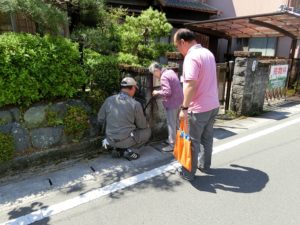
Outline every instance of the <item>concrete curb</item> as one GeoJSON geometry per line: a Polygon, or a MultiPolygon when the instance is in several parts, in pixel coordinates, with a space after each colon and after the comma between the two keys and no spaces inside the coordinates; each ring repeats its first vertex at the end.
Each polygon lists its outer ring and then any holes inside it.
{"type": "Polygon", "coordinates": [[[38,152],[25,156],[18,157],[12,160],[5,163],[0,163],[0,178],[17,173],[26,169],[35,167],[51,163],[55,163],[58,161],[62,161],[67,159],[81,156],[85,157],[91,155],[101,152],[101,141],[102,137],[98,137],[92,139],[86,140],[79,143],[75,143],[61,146],[55,148],[47,149],[48,150],[38,152]]]}
{"type": "Polygon", "coordinates": [[[0,197],[0,208],[4,209],[8,209],[17,205],[23,204],[58,193],[75,193],[78,188],[82,192],[81,188],[87,184],[93,185],[94,184],[104,186],[114,182],[117,182],[125,177],[129,177],[169,163],[174,159],[172,153],[163,153],[151,146],[146,146],[136,151],[140,153],[141,157],[139,160],[133,161],[129,161],[123,158],[116,159],[107,154],[102,154],[101,157],[97,157],[89,160],[82,160],[74,162],[70,162],[70,164],[64,167],[62,165],[53,167],[43,167],[43,173],[39,174],[32,173],[25,176],[15,177],[9,180],[5,180],[2,184],[0,183],[1,192],[0,197]],[[51,184],[49,184],[49,180],[51,180],[51,184]]]}

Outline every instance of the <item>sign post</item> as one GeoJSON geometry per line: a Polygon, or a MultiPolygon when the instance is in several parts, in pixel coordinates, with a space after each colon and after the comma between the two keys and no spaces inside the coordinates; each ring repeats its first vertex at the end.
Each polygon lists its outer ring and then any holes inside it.
{"type": "Polygon", "coordinates": [[[285,65],[272,65],[270,68],[269,80],[268,84],[267,93],[267,98],[270,99],[275,98],[279,98],[285,96],[286,90],[286,83],[288,71],[288,66],[287,64],[285,65]]]}

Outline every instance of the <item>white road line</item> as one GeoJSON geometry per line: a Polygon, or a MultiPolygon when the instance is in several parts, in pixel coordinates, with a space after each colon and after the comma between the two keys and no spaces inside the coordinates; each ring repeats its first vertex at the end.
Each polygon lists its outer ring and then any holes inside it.
{"type": "MultiPolygon", "coordinates": [[[[76,197],[48,207],[43,209],[38,210],[20,217],[10,220],[1,224],[0,225],[27,225],[32,223],[49,217],[60,213],[104,196],[125,188],[136,184],[160,175],[171,170],[178,168],[180,164],[176,162],[171,163],[154,169],[120,181],[112,184],[86,193],[82,195],[76,197]]],[[[292,120],[269,128],[258,132],[254,134],[248,135],[239,139],[234,140],[228,143],[215,147],[213,151],[213,155],[223,151],[228,150],[239,145],[261,137],[287,127],[295,124],[300,123],[300,118],[298,119],[292,120]]]]}
{"type": "Polygon", "coordinates": [[[174,170],[180,166],[176,161],[171,163],[154,169],[120,181],[112,184],[86,193],[82,195],[76,197],[48,207],[43,209],[38,210],[26,215],[13,219],[1,224],[2,225],[27,225],[32,223],[43,219],[60,213],[91,201],[112,193],[125,188],[141,182],[162,174],[171,170],[174,170]]]}
{"type": "Polygon", "coordinates": [[[275,132],[279,130],[295,124],[300,123],[300,118],[297,119],[288,121],[284,123],[271,127],[253,134],[251,134],[241,138],[235,140],[218,146],[213,149],[213,154],[216,154],[223,151],[230,149],[239,145],[243,143],[248,142],[255,139],[269,134],[275,132]]]}

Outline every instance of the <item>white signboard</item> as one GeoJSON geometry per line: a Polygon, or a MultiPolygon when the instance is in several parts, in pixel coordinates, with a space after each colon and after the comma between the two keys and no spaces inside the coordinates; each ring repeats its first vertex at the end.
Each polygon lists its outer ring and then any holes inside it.
{"type": "Polygon", "coordinates": [[[279,88],[283,88],[285,87],[288,71],[288,65],[274,65],[272,66],[271,67],[269,77],[269,89],[279,88]]]}

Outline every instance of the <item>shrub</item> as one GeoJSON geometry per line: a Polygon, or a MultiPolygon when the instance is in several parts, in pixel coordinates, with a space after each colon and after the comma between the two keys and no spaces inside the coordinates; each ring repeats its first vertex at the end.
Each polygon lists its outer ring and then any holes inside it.
{"type": "Polygon", "coordinates": [[[105,92],[100,89],[93,89],[87,98],[88,99],[86,99],[90,106],[91,106],[92,110],[93,113],[96,114],[105,100],[108,96],[106,92],[105,92]]]}
{"type": "Polygon", "coordinates": [[[67,135],[72,136],[76,139],[80,139],[83,137],[84,133],[89,127],[89,118],[87,113],[83,108],[76,106],[70,106],[68,109],[68,110],[63,122],[65,131],[67,135]]]}
{"type": "Polygon", "coordinates": [[[0,133],[0,163],[7,161],[13,158],[14,146],[14,141],[12,136],[8,134],[6,134],[0,133]]]}
{"type": "Polygon", "coordinates": [[[1,118],[0,119],[0,126],[3,125],[7,124],[6,120],[5,120],[1,118]]]}
{"type": "MultiPolygon", "coordinates": [[[[142,12],[140,16],[136,17],[132,16],[126,16],[124,24],[120,25],[119,32],[120,37],[121,41],[120,47],[122,53],[126,53],[129,60],[133,60],[133,56],[138,58],[138,64],[144,66],[148,66],[151,61],[156,60],[160,56],[170,49],[170,44],[159,43],[160,38],[168,37],[171,33],[172,27],[168,22],[164,14],[156,10],[153,10],[151,7],[147,10],[142,12]]],[[[122,57],[123,60],[126,57],[122,57]]]]}
{"type": "Polygon", "coordinates": [[[55,127],[61,125],[63,125],[63,119],[60,118],[57,112],[53,111],[47,110],[46,114],[47,120],[47,125],[51,127],[55,127]]]}
{"type": "Polygon", "coordinates": [[[129,54],[131,53],[126,53],[120,52],[118,55],[118,60],[120,64],[126,64],[135,66],[139,66],[139,60],[137,56],[135,55],[129,54]]]}
{"type": "Polygon", "coordinates": [[[70,41],[61,37],[52,37],[48,36],[42,37],[26,34],[7,33],[0,36],[0,88],[1,92],[0,97],[0,106],[11,104],[18,104],[27,106],[36,101],[57,97],[61,97],[68,98],[74,96],[78,91],[78,89],[86,83],[87,79],[82,67],[79,64],[80,54],[78,50],[78,46],[70,41]]]}
{"type": "Polygon", "coordinates": [[[98,53],[92,50],[86,49],[84,53],[85,72],[90,76],[91,81],[92,89],[99,89],[110,95],[115,91],[119,89],[120,76],[120,72],[118,66],[118,61],[117,57],[113,55],[111,56],[105,56],[98,53]]]}
{"type": "Polygon", "coordinates": [[[54,5],[46,3],[48,1],[34,0],[1,0],[0,8],[0,12],[7,13],[20,13],[24,14],[36,23],[37,27],[37,31],[41,33],[49,32],[55,34],[59,34],[59,28],[64,24],[68,24],[67,14],[65,13],[54,5]]]}

